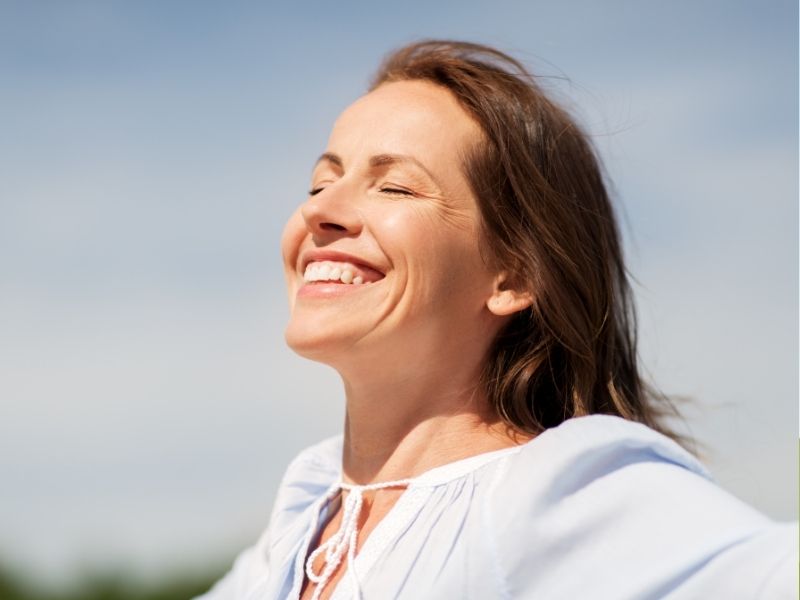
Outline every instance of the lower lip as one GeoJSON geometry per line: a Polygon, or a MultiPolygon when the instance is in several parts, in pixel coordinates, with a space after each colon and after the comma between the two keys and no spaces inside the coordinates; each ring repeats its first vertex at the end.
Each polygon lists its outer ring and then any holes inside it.
{"type": "Polygon", "coordinates": [[[374,285],[378,282],[363,284],[322,283],[306,283],[299,288],[297,295],[298,298],[330,298],[345,295],[374,285]]]}

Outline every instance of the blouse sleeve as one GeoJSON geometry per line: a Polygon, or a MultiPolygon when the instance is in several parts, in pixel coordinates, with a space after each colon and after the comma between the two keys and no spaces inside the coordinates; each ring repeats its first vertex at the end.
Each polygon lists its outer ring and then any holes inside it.
{"type": "Polygon", "coordinates": [[[269,572],[268,563],[269,532],[267,528],[261,535],[256,544],[242,551],[236,558],[232,567],[224,577],[214,584],[212,588],[204,594],[195,598],[195,600],[246,600],[252,597],[258,597],[259,591],[266,583],[269,572]]]}
{"type": "Polygon", "coordinates": [[[497,567],[499,597],[526,598],[660,599],[721,598],[739,599],[796,598],[797,548],[797,524],[777,524],[714,484],[701,464],[671,440],[639,424],[612,417],[579,418],[545,433],[508,462],[506,471],[499,476],[487,503],[489,551],[497,567]]]}

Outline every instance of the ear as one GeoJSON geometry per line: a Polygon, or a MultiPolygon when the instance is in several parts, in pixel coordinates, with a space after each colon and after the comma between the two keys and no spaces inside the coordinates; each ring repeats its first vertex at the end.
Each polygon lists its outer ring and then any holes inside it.
{"type": "Polygon", "coordinates": [[[493,292],[487,301],[487,307],[494,314],[498,316],[507,316],[525,309],[529,307],[533,304],[533,295],[530,291],[517,289],[509,283],[508,272],[502,272],[495,279],[493,292]]]}

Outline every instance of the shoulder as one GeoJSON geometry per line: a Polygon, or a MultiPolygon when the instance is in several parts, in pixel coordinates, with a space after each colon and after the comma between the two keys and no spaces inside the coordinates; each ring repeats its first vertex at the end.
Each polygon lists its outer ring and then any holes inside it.
{"type": "Polygon", "coordinates": [[[301,451],[289,464],[282,478],[275,500],[270,521],[270,528],[274,531],[280,530],[287,521],[291,521],[298,514],[304,511],[324,494],[341,476],[341,462],[343,435],[338,435],[326,439],[301,451]]]}
{"type": "Polygon", "coordinates": [[[647,461],[672,464],[707,478],[711,477],[705,467],[691,454],[670,438],[640,423],[609,415],[596,414],[567,420],[559,426],[546,431],[529,443],[520,455],[523,461],[547,457],[549,463],[561,468],[580,464],[590,468],[584,474],[601,473],[622,463],[647,461]]]}
{"type": "Polygon", "coordinates": [[[522,504],[529,510],[545,509],[550,504],[558,502],[623,471],[646,471],[657,466],[665,466],[704,480],[710,479],[709,473],[701,463],[673,440],[639,423],[608,415],[591,415],[571,419],[554,428],[547,430],[523,446],[507,460],[502,472],[498,476],[492,496],[496,501],[522,504]]]}
{"type": "MultiPolygon", "coordinates": [[[[535,589],[545,597],[554,592],[559,598],[567,588],[578,597],[588,589],[593,589],[596,597],[663,597],[703,571],[709,561],[772,530],[775,523],[713,483],[707,470],[698,460],[671,439],[643,425],[612,416],[594,415],[570,420],[543,433],[512,455],[499,470],[486,504],[489,535],[493,540],[493,552],[511,597],[523,597],[535,589]],[[578,571],[582,575],[575,584],[567,584],[563,578],[578,571]],[[623,581],[615,575],[622,564],[630,574],[623,581]]],[[[790,538],[784,534],[781,547],[765,560],[779,562],[778,554],[792,549],[790,538]]]]}

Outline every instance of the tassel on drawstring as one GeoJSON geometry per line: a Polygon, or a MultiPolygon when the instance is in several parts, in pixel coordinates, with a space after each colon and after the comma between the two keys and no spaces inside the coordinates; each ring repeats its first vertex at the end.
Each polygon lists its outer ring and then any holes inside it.
{"type": "Polygon", "coordinates": [[[311,600],[319,600],[321,593],[340,564],[346,551],[347,554],[347,571],[352,583],[354,598],[361,600],[360,585],[355,569],[355,558],[359,529],[358,525],[363,502],[363,493],[367,491],[406,486],[411,483],[412,479],[405,479],[374,484],[358,485],[340,483],[338,488],[350,492],[344,502],[342,520],[340,527],[331,537],[310,554],[306,562],[305,570],[309,581],[316,584],[311,600]],[[316,558],[325,553],[325,563],[320,574],[315,573],[313,566],[316,558]]]}

